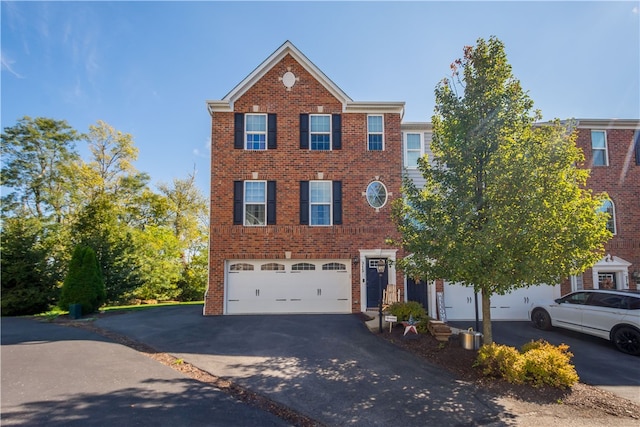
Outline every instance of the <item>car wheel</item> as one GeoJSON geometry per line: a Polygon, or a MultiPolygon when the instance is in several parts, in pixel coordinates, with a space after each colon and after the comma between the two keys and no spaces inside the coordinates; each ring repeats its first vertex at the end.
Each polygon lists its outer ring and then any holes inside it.
{"type": "Polygon", "coordinates": [[[613,342],[618,350],[625,353],[633,355],[640,355],[640,331],[634,328],[625,326],[619,328],[614,331],[612,338],[613,342]]]}
{"type": "Polygon", "coordinates": [[[532,312],[532,321],[534,326],[539,329],[546,330],[551,329],[551,319],[549,315],[544,309],[538,309],[532,312]]]}

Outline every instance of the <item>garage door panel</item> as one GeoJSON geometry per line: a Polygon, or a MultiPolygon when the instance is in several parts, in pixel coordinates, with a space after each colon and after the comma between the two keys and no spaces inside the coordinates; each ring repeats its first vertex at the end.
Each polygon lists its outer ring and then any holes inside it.
{"type": "MultiPolygon", "coordinates": [[[[492,295],[491,300],[491,320],[528,320],[528,310],[532,303],[538,300],[547,300],[559,297],[559,286],[540,285],[516,289],[505,295],[492,295]]],[[[445,282],[444,291],[446,314],[448,320],[475,320],[475,298],[473,288],[445,282]]],[[[482,294],[478,293],[478,317],[482,320],[482,294]]]]}
{"type": "Polygon", "coordinates": [[[351,313],[351,282],[350,265],[347,260],[249,260],[235,261],[227,261],[226,290],[226,314],[277,313],[351,313]],[[284,266],[284,270],[271,271],[260,269],[264,264],[277,263],[284,266]],[[343,270],[323,270],[322,266],[328,263],[338,263],[343,270]],[[231,266],[240,264],[246,269],[253,268],[253,270],[232,271],[231,266]],[[299,270],[292,270],[297,263],[297,268],[306,268],[299,270]]]}

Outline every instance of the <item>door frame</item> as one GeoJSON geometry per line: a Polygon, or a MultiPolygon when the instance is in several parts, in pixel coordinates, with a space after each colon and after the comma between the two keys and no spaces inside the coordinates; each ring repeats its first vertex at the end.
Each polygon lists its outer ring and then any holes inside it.
{"type": "MultiPolygon", "coordinates": [[[[397,249],[359,249],[360,291],[360,311],[365,312],[367,308],[366,287],[366,269],[367,265],[366,260],[368,258],[386,258],[388,263],[387,274],[387,284],[396,284],[396,269],[395,265],[397,249]]],[[[404,292],[405,297],[406,299],[406,292],[404,292]]]]}

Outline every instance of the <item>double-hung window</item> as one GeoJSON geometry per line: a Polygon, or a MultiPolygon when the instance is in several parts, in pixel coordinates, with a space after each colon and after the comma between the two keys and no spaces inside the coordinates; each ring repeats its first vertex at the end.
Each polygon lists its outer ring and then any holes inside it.
{"type": "Polygon", "coordinates": [[[267,114],[246,114],[245,119],[245,149],[250,150],[264,150],[268,147],[266,145],[267,137],[267,114]]]}
{"type": "Polygon", "coordinates": [[[310,225],[331,225],[331,212],[332,190],[332,185],[331,181],[310,181],[310,225]]]}
{"type": "Polygon", "coordinates": [[[331,115],[310,115],[310,150],[331,150],[331,115]]]}
{"type": "Polygon", "coordinates": [[[236,225],[253,226],[259,226],[272,225],[276,224],[276,181],[269,181],[250,180],[246,181],[234,181],[233,223],[236,225]]]}
{"type": "Polygon", "coordinates": [[[277,148],[277,115],[272,113],[267,114],[253,113],[234,113],[234,148],[247,150],[258,151],[277,148]]]}
{"type": "Polygon", "coordinates": [[[408,168],[413,169],[417,168],[418,164],[418,159],[423,155],[422,140],[422,135],[419,133],[405,133],[405,167],[408,168]]]}
{"type": "Polygon", "coordinates": [[[342,224],[342,181],[300,181],[300,223],[304,225],[319,226],[329,226],[342,224]]]}
{"type": "Polygon", "coordinates": [[[367,118],[368,144],[368,151],[379,151],[383,150],[383,115],[368,115],[367,118]]]}
{"type": "Polygon", "coordinates": [[[342,123],[341,114],[312,114],[302,113],[300,116],[300,149],[319,151],[339,150],[342,148],[341,123],[342,123]]]}
{"type": "Polygon", "coordinates": [[[607,142],[606,137],[606,131],[602,130],[592,130],[591,133],[592,157],[592,166],[608,166],[607,142]]]}
{"type": "Polygon", "coordinates": [[[244,225],[251,226],[259,226],[266,225],[266,181],[245,181],[244,198],[244,225]]]}

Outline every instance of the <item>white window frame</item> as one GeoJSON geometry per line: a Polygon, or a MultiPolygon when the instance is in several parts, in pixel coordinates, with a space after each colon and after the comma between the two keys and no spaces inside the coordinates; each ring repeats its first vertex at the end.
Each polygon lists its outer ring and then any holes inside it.
{"type": "Polygon", "coordinates": [[[244,149],[251,151],[263,151],[267,150],[268,146],[268,119],[267,114],[259,113],[246,113],[244,123],[244,149]],[[254,130],[250,131],[247,129],[249,122],[248,118],[252,116],[259,116],[263,117],[265,125],[264,127],[264,131],[256,131],[254,130]],[[248,137],[251,135],[264,135],[264,148],[248,148],[248,137]]]}
{"type": "Polygon", "coordinates": [[[255,227],[262,227],[267,225],[267,181],[261,180],[248,180],[244,181],[243,196],[243,222],[244,226],[255,227]],[[264,202],[247,202],[247,185],[250,183],[254,184],[257,183],[262,183],[264,188],[264,202]],[[252,224],[247,221],[247,205],[256,206],[262,205],[264,209],[264,214],[263,223],[257,224],[252,224]]]}
{"type": "Polygon", "coordinates": [[[599,130],[595,129],[591,131],[591,139],[592,161],[592,166],[609,166],[608,149],[607,134],[606,130],[599,130]],[[600,147],[594,147],[594,141],[593,137],[594,133],[602,133],[604,140],[604,148],[600,147]],[[594,159],[595,161],[595,153],[600,151],[604,151],[604,164],[595,164],[594,159]]]}
{"type": "Polygon", "coordinates": [[[572,292],[585,290],[584,289],[583,275],[581,273],[580,275],[574,276],[570,276],[571,290],[572,292]]]}
{"type": "Polygon", "coordinates": [[[332,114],[309,114],[309,151],[332,151],[332,130],[333,132],[332,125],[333,127],[332,120],[332,114]],[[320,132],[316,131],[313,131],[313,117],[327,117],[329,122],[329,130],[320,132]],[[313,144],[312,140],[314,135],[328,135],[329,143],[329,148],[325,150],[325,149],[319,150],[321,149],[313,148],[313,144]]]}
{"type": "Polygon", "coordinates": [[[613,236],[617,234],[617,230],[616,217],[615,206],[614,202],[610,199],[606,199],[603,203],[600,209],[601,211],[606,212],[609,210],[605,208],[605,204],[609,203],[611,207],[611,209],[610,213],[611,217],[608,220],[607,225],[607,229],[612,232],[613,236]],[[611,224],[611,228],[610,229],[609,224],[611,224]]]}
{"type": "Polygon", "coordinates": [[[418,158],[423,157],[425,148],[424,145],[424,134],[421,132],[406,132],[403,134],[404,146],[404,162],[405,168],[410,169],[417,169],[417,165],[409,165],[409,152],[418,152],[419,154],[418,158]],[[408,139],[409,135],[418,135],[420,144],[419,150],[414,148],[409,149],[408,144],[408,139]]]}
{"type": "Polygon", "coordinates": [[[367,151],[385,151],[384,126],[384,115],[378,114],[372,114],[367,116],[367,151]],[[381,120],[381,124],[382,128],[381,131],[371,131],[370,126],[370,118],[374,117],[379,117],[381,120]],[[371,144],[370,137],[376,135],[381,135],[381,149],[371,149],[371,144]]]}
{"type": "Polygon", "coordinates": [[[309,225],[312,226],[318,227],[333,226],[333,181],[323,180],[316,180],[314,181],[309,181],[309,225]],[[314,184],[322,183],[329,186],[329,202],[314,202],[312,197],[314,184]],[[315,224],[313,220],[314,220],[313,211],[313,206],[326,206],[329,206],[329,224],[315,224]]]}

